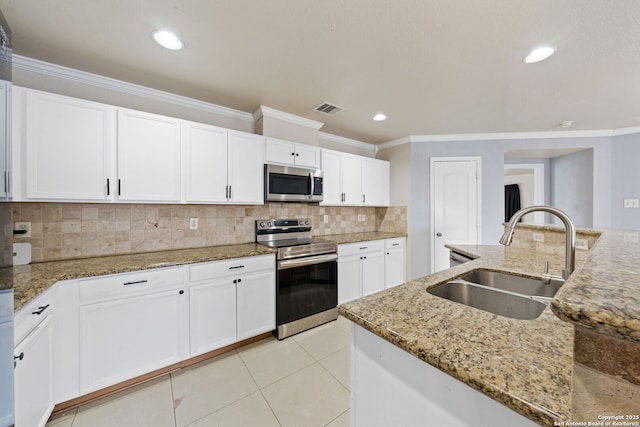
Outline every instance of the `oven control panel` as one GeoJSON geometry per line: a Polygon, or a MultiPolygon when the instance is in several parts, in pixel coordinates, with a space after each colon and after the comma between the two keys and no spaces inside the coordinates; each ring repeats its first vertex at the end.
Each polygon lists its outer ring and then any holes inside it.
{"type": "Polygon", "coordinates": [[[302,219],[265,219],[256,221],[256,228],[259,230],[286,230],[292,228],[311,228],[311,218],[304,218],[302,219]]]}

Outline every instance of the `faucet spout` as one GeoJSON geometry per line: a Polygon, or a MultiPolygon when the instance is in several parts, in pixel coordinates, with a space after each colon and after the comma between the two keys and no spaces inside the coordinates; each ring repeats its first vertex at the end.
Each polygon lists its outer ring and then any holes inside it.
{"type": "Polygon", "coordinates": [[[575,248],[576,232],[574,224],[567,214],[556,208],[544,205],[542,206],[533,206],[521,209],[515,213],[505,227],[505,231],[499,242],[503,245],[507,246],[511,244],[514,231],[517,224],[521,217],[529,213],[539,211],[552,214],[559,218],[563,223],[565,227],[565,266],[562,272],[562,277],[566,280],[575,269],[575,248]]]}

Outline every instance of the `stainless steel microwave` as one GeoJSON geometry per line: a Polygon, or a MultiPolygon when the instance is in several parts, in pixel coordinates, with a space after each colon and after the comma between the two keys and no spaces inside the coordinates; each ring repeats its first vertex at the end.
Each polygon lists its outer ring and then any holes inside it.
{"type": "Polygon", "coordinates": [[[265,164],[264,168],[265,174],[264,180],[266,201],[305,202],[321,202],[323,199],[323,171],[319,170],[276,165],[265,164]]]}

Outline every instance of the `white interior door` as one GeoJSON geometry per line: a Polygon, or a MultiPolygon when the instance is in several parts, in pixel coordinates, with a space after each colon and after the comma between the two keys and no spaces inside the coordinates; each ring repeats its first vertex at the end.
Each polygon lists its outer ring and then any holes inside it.
{"type": "Polygon", "coordinates": [[[431,185],[432,195],[431,202],[432,222],[431,235],[432,247],[432,272],[440,271],[449,267],[449,250],[445,248],[445,244],[477,244],[480,240],[480,165],[481,159],[477,157],[468,158],[431,158],[431,185]]]}

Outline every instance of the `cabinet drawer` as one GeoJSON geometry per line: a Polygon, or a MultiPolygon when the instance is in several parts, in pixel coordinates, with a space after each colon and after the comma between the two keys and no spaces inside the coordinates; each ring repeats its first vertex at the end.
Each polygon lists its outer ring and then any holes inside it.
{"type": "Polygon", "coordinates": [[[373,252],[384,251],[385,247],[385,243],[384,240],[377,240],[373,241],[366,241],[362,242],[339,245],[338,248],[338,252],[339,256],[344,256],[353,255],[361,253],[368,253],[373,252]]]}
{"type": "Polygon", "coordinates": [[[52,287],[24,306],[16,314],[14,320],[14,344],[19,343],[33,330],[43,321],[52,314],[53,308],[52,304],[55,288],[56,287],[52,287]]]}
{"type": "Polygon", "coordinates": [[[147,294],[182,285],[184,282],[184,271],[182,267],[175,268],[147,270],[138,272],[107,276],[80,281],[79,294],[80,305],[100,301],[117,299],[134,296],[147,294]]]}
{"type": "Polygon", "coordinates": [[[261,255],[261,256],[241,258],[200,264],[189,266],[189,282],[196,282],[215,279],[226,276],[243,274],[271,269],[275,269],[275,259],[274,255],[261,255]]]}
{"type": "Polygon", "coordinates": [[[386,239],[385,242],[385,250],[404,248],[405,244],[405,238],[403,237],[399,238],[386,239]]]}

